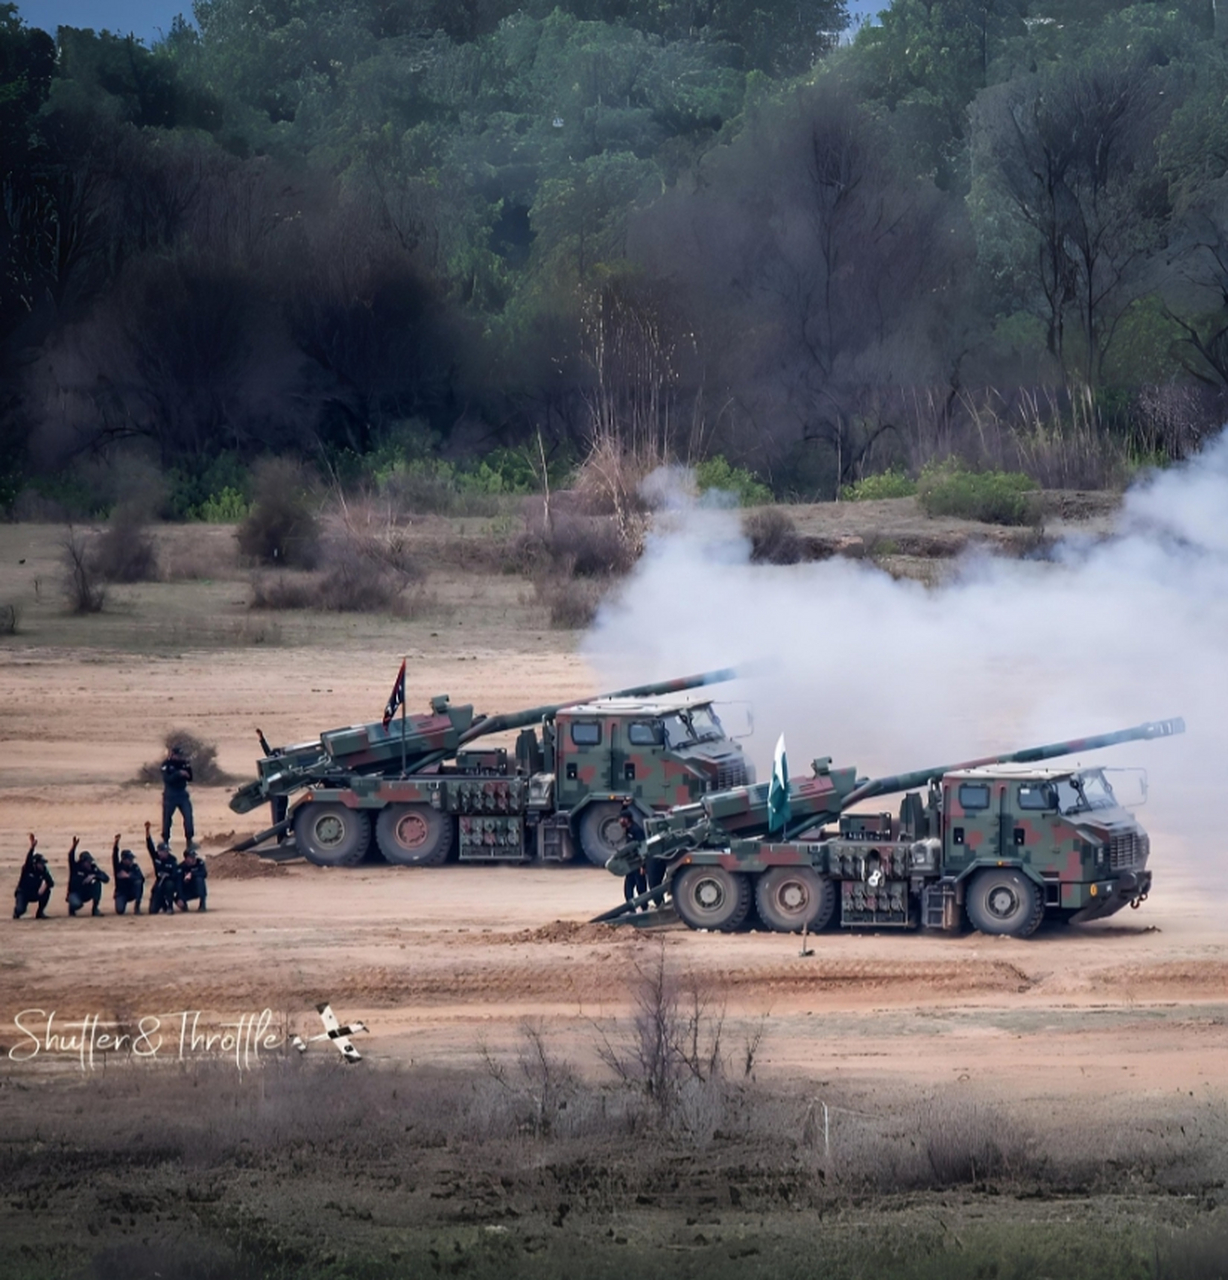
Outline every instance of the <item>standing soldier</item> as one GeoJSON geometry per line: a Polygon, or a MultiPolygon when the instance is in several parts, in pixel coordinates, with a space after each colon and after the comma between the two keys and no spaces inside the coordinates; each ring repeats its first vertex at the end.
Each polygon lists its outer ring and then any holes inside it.
{"type": "Polygon", "coordinates": [[[92,904],[92,916],[102,915],[100,906],[103,884],[110,881],[110,877],[97,866],[90,852],[85,850],[78,858],[76,851],[79,841],[79,837],[74,837],[68,856],[69,878],[67,898],[70,916],[74,916],[88,902],[92,904]]]}
{"type": "Polygon", "coordinates": [[[46,910],[54,883],[43,856],[36,852],[37,840],[34,833],[29,833],[30,846],[20,874],[15,894],[14,919],[22,918],[29,904],[37,902],[36,918],[46,918],[46,910]]]}
{"type": "Polygon", "coordinates": [[[155,846],[151,834],[151,823],[145,822],[146,847],[153,863],[154,883],[150,898],[149,914],[157,914],[162,912],[173,913],[178,884],[178,864],[165,840],[155,846]]]}
{"type": "Polygon", "coordinates": [[[207,889],[207,866],[194,847],[190,845],[179,867],[179,909],[186,911],[188,900],[198,899],[198,911],[202,912],[206,910],[207,889]]]}
{"type": "Polygon", "coordinates": [[[182,813],[185,838],[188,845],[192,845],[194,838],[194,823],[192,805],[187,786],[193,779],[192,768],[180,745],[175,743],[171,748],[161,767],[164,788],[161,837],[163,843],[169,844],[173,820],[176,811],[182,813]]]}
{"type": "MultiPolygon", "coordinates": [[[[645,833],[636,813],[629,805],[625,805],[620,812],[619,821],[622,828],[624,844],[639,843],[645,839],[645,833]]],[[[624,900],[628,902],[647,891],[648,885],[645,867],[641,864],[626,875],[624,879],[624,900]]],[[[649,909],[645,902],[638,909],[645,912],[649,909]]]]}
{"type": "Polygon", "coordinates": [[[140,914],[144,891],[145,878],[130,849],[119,851],[120,834],[116,834],[111,855],[114,880],[114,902],[116,914],[124,915],[130,901],[134,906],[134,914],[140,914]]]}

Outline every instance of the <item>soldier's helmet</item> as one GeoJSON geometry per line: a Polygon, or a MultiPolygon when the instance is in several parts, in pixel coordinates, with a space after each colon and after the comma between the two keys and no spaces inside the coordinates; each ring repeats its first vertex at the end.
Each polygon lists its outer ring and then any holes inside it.
{"type": "Polygon", "coordinates": [[[37,864],[46,865],[46,860],[43,854],[36,852],[33,856],[33,862],[37,864]]]}
{"type": "Polygon", "coordinates": [[[120,854],[120,860],[132,860],[134,856],[132,850],[128,849],[123,849],[120,854]]]}
{"type": "Polygon", "coordinates": [[[156,847],[156,852],[161,853],[171,853],[170,847],[168,842],[164,840],[158,843],[156,847]]]}
{"type": "Polygon", "coordinates": [[[93,863],[94,860],[91,852],[87,850],[81,853],[78,858],[78,862],[88,862],[93,863]]]}

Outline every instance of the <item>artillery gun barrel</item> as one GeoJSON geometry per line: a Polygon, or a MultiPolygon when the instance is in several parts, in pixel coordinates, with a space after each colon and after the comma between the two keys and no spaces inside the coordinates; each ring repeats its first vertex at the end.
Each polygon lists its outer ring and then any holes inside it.
{"type": "Polygon", "coordinates": [[[737,668],[724,668],[716,670],[664,681],[651,683],[607,693],[481,718],[459,736],[460,746],[480,737],[537,723],[573,706],[617,698],[645,698],[658,697],[707,685],[731,681],[741,674],[737,668]]]}
{"type": "Polygon", "coordinates": [[[958,762],[876,779],[862,783],[846,796],[841,807],[846,809],[865,799],[881,795],[896,793],[925,785],[935,778],[951,772],[991,765],[1015,763],[1031,763],[1092,750],[1096,750],[1126,742],[1178,735],[1185,732],[1184,719],[1177,718],[1148,722],[1129,728],[1096,736],[1076,739],[958,762]]]}

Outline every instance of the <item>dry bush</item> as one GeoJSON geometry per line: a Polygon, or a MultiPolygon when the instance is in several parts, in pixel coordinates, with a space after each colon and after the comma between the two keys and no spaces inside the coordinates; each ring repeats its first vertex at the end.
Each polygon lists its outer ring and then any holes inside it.
{"type": "Polygon", "coordinates": [[[191,764],[195,785],[214,786],[229,785],[242,780],[221,769],[217,762],[217,744],[201,737],[186,729],[171,729],[165,735],[163,741],[165,751],[160,758],[142,765],[136,776],[137,783],[161,785],[161,765],[172,746],[178,745],[191,764]]]}
{"type": "Polygon", "coordinates": [[[163,553],[164,578],[171,582],[185,581],[204,582],[226,577],[236,568],[233,546],[210,538],[198,538],[186,544],[170,546],[163,553]]]}
{"type": "Polygon", "coordinates": [[[532,526],[513,542],[511,552],[513,564],[531,577],[541,573],[586,577],[606,577],[625,574],[633,567],[639,553],[638,547],[626,539],[622,528],[614,517],[607,515],[590,515],[574,512],[553,513],[549,522],[532,526]]]}
{"type": "Polygon", "coordinates": [[[386,613],[404,617],[420,611],[426,598],[420,593],[411,599],[406,591],[421,576],[403,549],[348,531],[330,534],[321,549],[322,569],[312,573],[284,572],[253,576],[250,608],[271,610],[312,609],[330,612],[386,613]]]}
{"type": "Polygon", "coordinates": [[[174,1277],[178,1280],[253,1280],[265,1274],[265,1269],[255,1260],[246,1260],[222,1242],[205,1239],[200,1231],[193,1231],[189,1237],[176,1238],[179,1234],[174,1227],[165,1229],[162,1239],[141,1241],[131,1240],[105,1248],[94,1256],[82,1280],[152,1280],[156,1277],[174,1277]]]}
{"type": "Polygon", "coordinates": [[[803,559],[803,544],[795,523],[790,515],[778,507],[768,507],[749,511],[744,517],[742,523],[743,532],[751,543],[751,558],[753,562],[781,565],[795,564],[803,559]]]}
{"type": "Polygon", "coordinates": [[[999,1107],[940,1093],[922,1102],[917,1118],[919,1143],[927,1167],[921,1171],[922,1186],[978,1185],[993,1180],[1016,1177],[1030,1172],[1026,1138],[999,1107]]]}
{"type": "Polygon", "coordinates": [[[563,630],[579,630],[591,625],[606,594],[613,585],[611,581],[592,578],[578,578],[557,574],[540,574],[533,579],[535,598],[546,609],[552,627],[563,630]]]}
{"type": "Polygon", "coordinates": [[[100,581],[86,537],[70,524],[61,545],[61,560],[63,571],[61,586],[70,611],[78,615],[101,612],[105,606],[106,590],[100,581]]]}
{"type": "Polygon", "coordinates": [[[258,563],[283,567],[311,568],[317,563],[319,549],[319,525],[315,512],[312,481],[305,467],[297,461],[287,458],[267,458],[253,468],[253,500],[249,513],[239,526],[236,536],[240,552],[258,563]]]}
{"type": "Polygon", "coordinates": [[[148,530],[146,517],[137,505],[123,504],[116,508],[106,529],[95,541],[91,549],[93,566],[98,575],[107,582],[129,583],[157,581],[159,577],[158,555],[148,530]]]}
{"type": "Polygon", "coordinates": [[[0,603],[0,635],[14,635],[18,633],[21,619],[21,610],[19,605],[14,603],[0,603]]]}

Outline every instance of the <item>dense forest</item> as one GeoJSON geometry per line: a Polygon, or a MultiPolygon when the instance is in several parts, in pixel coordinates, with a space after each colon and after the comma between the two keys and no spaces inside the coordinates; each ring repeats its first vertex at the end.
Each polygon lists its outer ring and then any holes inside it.
{"type": "Polygon", "coordinates": [[[1134,465],[1181,455],[1222,421],[1228,374],[1228,52],[1211,0],[896,0],[875,22],[852,29],[843,0],[571,0],[202,0],[154,47],[104,32],[29,27],[16,4],[0,3],[0,138],[4,267],[0,308],[0,508],[20,512],[35,499],[97,510],[116,500],[117,476],[163,484],[165,514],[187,515],[242,487],[255,459],[291,453],[344,480],[393,461],[483,475],[488,485],[524,483],[533,454],[564,467],[599,441],[642,459],[722,457],[757,474],[779,497],[826,498],[873,472],[912,472],[947,455],[1070,487],[1117,483],[1134,465]]]}

